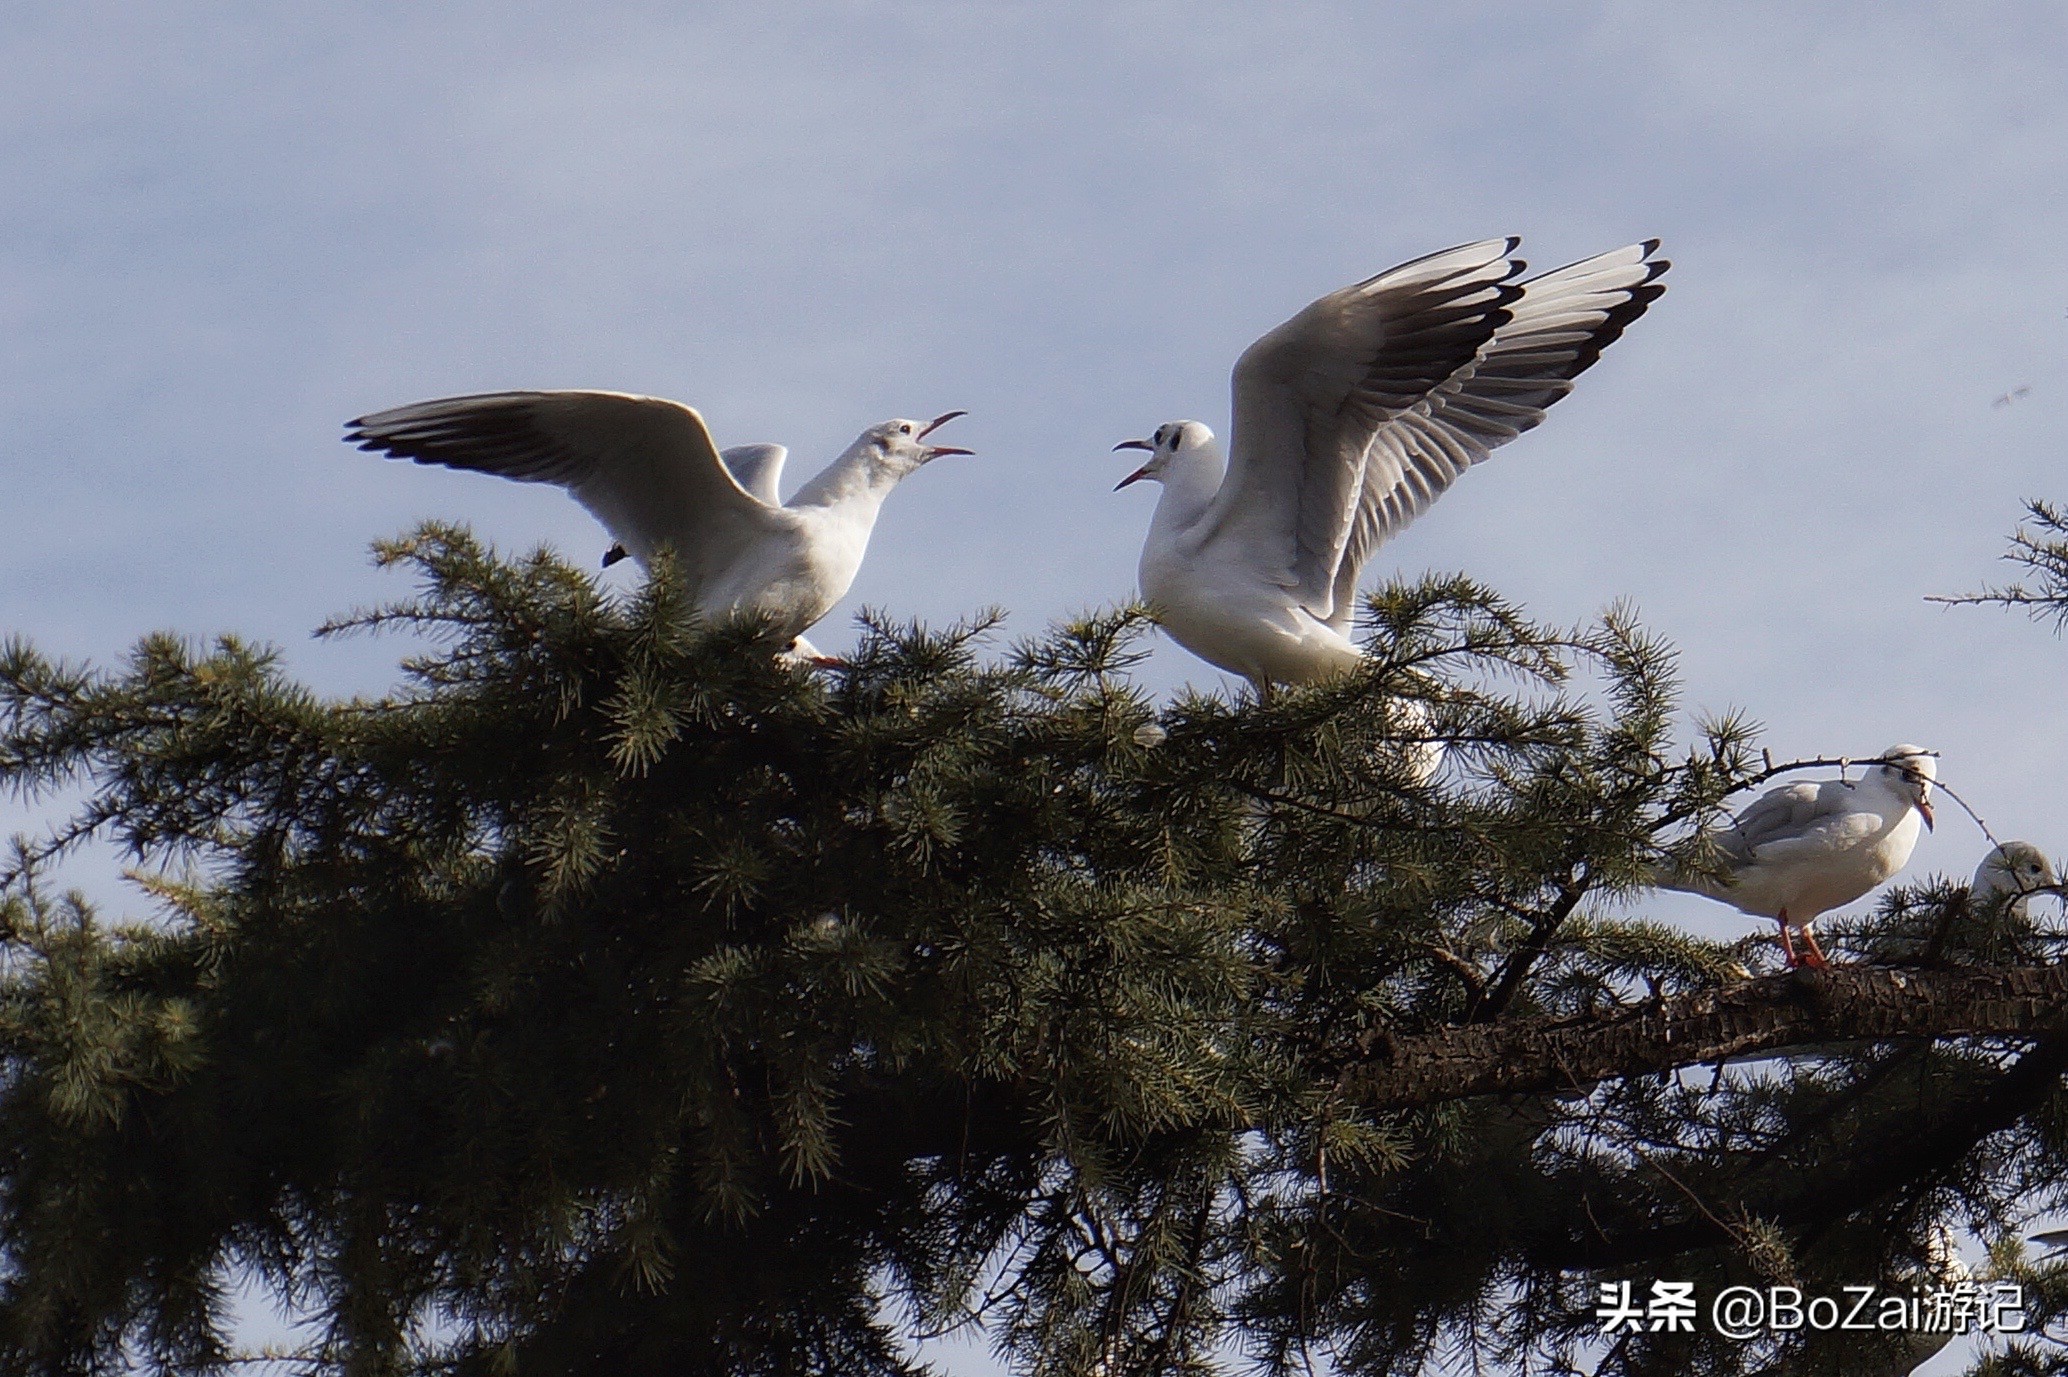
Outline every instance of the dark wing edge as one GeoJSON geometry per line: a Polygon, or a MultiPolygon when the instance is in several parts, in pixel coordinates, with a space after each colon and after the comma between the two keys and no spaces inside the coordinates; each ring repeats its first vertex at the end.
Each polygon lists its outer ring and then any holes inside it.
{"type": "Polygon", "coordinates": [[[347,423],[345,441],[363,451],[522,481],[576,486],[590,479],[620,446],[636,438],[686,451],[679,458],[692,465],[701,460],[710,475],[748,495],[719,457],[701,415],[691,407],[664,399],[612,392],[560,390],[469,394],[425,401],[366,415],[347,423]]]}
{"type": "Polygon", "coordinates": [[[702,417],[692,408],[666,399],[597,391],[543,391],[476,394],[438,399],[367,415],[349,423],[345,439],[363,451],[522,481],[560,485],[605,526],[615,540],[644,563],[663,544],[674,544],[692,590],[775,518],[777,511],[746,490],[718,455],[702,417]]]}
{"type": "Polygon", "coordinates": [[[1548,408],[1572,390],[1573,382],[1666,290],[1660,279],[1671,261],[1652,257],[1660,243],[1652,239],[1561,267],[1519,284],[1520,296],[1478,361],[1430,392],[1424,403],[1394,418],[1375,435],[1365,470],[1365,488],[1335,576],[1329,621],[1344,627],[1355,617],[1355,591],[1365,563],[1382,543],[1421,515],[1466,469],[1486,458],[1492,450],[1541,423],[1548,408]]]}
{"type": "Polygon", "coordinates": [[[518,481],[553,483],[569,487],[585,478],[593,457],[576,451],[539,425],[539,410],[555,393],[518,391],[446,397],[381,411],[348,421],[345,442],[365,452],[468,471],[489,473],[518,481]]]}
{"type": "Polygon", "coordinates": [[[1268,539],[1290,527],[1293,538],[1284,551],[1283,580],[1309,607],[1321,612],[1346,542],[1355,526],[1372,439],[1389,422],[1423,405],[1431,394],[1475,366],[1523,293],[1513,280],[1527,265],[1511,256],[1521,240],[1512,236],[1453,247],[1409,261],[1318,300],[1246,349],[1234,370],[1236,418],[1230,449],[1231,472],[1201,525],[1202,543],[1223,529],[1245,524],[1268,539]],[[1283,465],[1297,466],[1291,474],[1252,471],[1283,465]],[[1299,447],[1295,455],[1278,450],[1288,439],[1299,447]]]}

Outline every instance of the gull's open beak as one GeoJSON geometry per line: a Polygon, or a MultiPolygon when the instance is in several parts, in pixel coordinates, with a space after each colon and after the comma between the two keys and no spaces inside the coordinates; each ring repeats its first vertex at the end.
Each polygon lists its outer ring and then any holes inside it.
{"type": "MultiPolygon", "coordinates": [[[[1136,439],[1119,442],[1114,447],[1114,452],[1129,449],[1138,449],[1154,453],[1156,446],[1148,441],[1136,439]]],[[[1116,485],[1114,491],[1118,491],[1149,476],[1146,466],[1129,475],[1116,485]]]]}
{"type": "Polygon", "coordinates": [[[1929,801],[1921,800],[1916,804],[1928,831],[1934,830],[1934,813],[1929,801]]]}
{"type": "MultiPolygon", "coordinates": [[[[930,422],[918,432],[914,439],[921,440],[947,422],[966,415],[966,411],[957,410],[942,414],[930,422]]],[[[960,447],[927,446],[927,457],[931,459],[946,455],[973,455],[974,451],[960,447]]]]}

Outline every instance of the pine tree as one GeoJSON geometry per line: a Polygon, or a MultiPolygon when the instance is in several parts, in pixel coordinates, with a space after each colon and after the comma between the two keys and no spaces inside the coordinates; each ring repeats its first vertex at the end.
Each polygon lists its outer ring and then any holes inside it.
{"type": "MultiPolygon", "coordinates": [[[[626,598],[544,554],[508,561],[447,526],[382,547],[420,592],[325,628],[424,637],[389,697],[328,701],[291,682],[265,648],[154,637],[107,671],[56,664],[19,642],[0,653],[0,778],[34,798],[76,789],[84,802],[7,869],[0,996],[0,1372],[224,1371],[228,1289],[253,1272],[324,1326],[287,1370],[347,1374],[891,1374],[912,1371],[904,1338],[981,1320],[1018,1370],[1055,1374],[1355,1371],[1900,1373],[1930,1339],[1891,1331],[1721,1337],[1707,1326],[1602,1334],[1602,1287],[1792,1285],[1818,1296],[1873,1282],[1907,1293],[1941,1266],[1947,1226],[1997,1240],[1996,1275],[2023,1283],[2030,1328],[2068,1317],[2068,1270],[2019,1250],[2022,1221],[2068,1196],[2068,964],[2036,913],[1977,910],[1960,884],[1896,890],[1874,918],[1833,934],[1834,971],[1780,971],[1766,935],[1711,943],[1643,917],[1643,889],[1660,864],[1704,865],[1700,832],[1774,769],[1738,717],[1682,731],[1671,650],[1619,610],[1581,629],[1548,628],[1462,577],[1391,587],[1372,599],[1372,660],[1353,678],[1260,701],[1191,694],[1158,705],[1130,679],[1148,627],[1128,609],[1005,645],[994,614],[940,632],[872,617],[846,669],[819,675],[772,662],[750,626],[698,627],[667,570],[626,598]],[[125,850],[149,909],[117,924],[49,880],[86,843],[125,850]],[[1413,735],[1453,743],[1435,783],[1415,782],[1413,735]]],[[[2031,1334],[1990,1372],[2063,1371],[2062,1350],[2031,1334]]]]}

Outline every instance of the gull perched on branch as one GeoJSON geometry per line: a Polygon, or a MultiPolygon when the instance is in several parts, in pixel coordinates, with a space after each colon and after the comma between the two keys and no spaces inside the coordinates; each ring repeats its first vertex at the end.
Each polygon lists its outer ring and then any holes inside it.
{"type": "Polygon", "coordinates": [[[563,487],[602,523],[616,542],[604,565],[628,554],[646,568],[663,547],[671,548],[695,610],[712,622],[743,614],[765,617],[787,653],[826,662],[801,636],[844,596],[857,574],[882,503],[900,480],[937,457],[972,451],[924,443],[933,430],[964,412],[950,412],[929,422],[895,419],[873,426],[784,504],[776,488],[787,451],[780,445],[753,445],[718,451],[701,415],[689,406],[656,397],[573,390],[509,392],[443,398],[376,413],[350,422],[346,442],[393,457],[563,487]]]}
{"type": "Polygon", "coordinates": [[[1164,485],[1138,565],[1141,591],[1161,626],[1192,653],[1259,686],[1309,683],[1359,664],[1361,652],[1351,639],[1360,577],[1368,559],[1493,449],[1534,426],[1603,350],[1664,291],[1656,240],[1622,248],[1522,282],[1515,238],[1487,240],[1420,258],[1323,297],[1252,344],[1233,368],[1233,437],[1225,460],[1207,425],[1179,420],[1115,448],[1148,450],[1150,458],[1117,486],[1153,479],[1164,485]]]}
{"type": "Polygon", "coordinates": [[[1738,815],[1733,825],[1708,834],[1724,866],[1723,878],[1676,872],[1660,881],[1667,886],[1723,901],[1748,914],[1776,919],[1788,965],[1829,965],[1809,926],[1818,915],[1857,899],[1890,878],[1906,864],[1923,830],[1932,827],[1931,786],[1936,777],[1936,758],[1919,746],[1900,744],[1887,749],[1861,779],[1794,783],[1771,789],[1738,815]],[[1801,931],[1808,951],[1798,954],[1790,929],[1801,931]]]}

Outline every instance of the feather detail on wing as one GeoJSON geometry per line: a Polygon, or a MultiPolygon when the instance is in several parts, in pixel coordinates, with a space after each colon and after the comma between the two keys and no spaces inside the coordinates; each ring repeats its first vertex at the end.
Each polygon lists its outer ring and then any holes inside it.
{"type": "Polygon", "coordinates": [[[1362,492],[1334,574],[1326,606],[1311,609],[1346,633],[1355,615],[1357,586],[1364,567],[1377,548],[1426,510],[1467,468],[1487,458],[1493,449],[1542,422],[1547,408],[1571,391],[1572,383],[1665,289],[1657,280],[1671,264],[1649,256],[1659,247],[1655,239],[1600,255],[1520,283],[1521,294],[1477,360],[1431,391],[1422,402],[1376,429],[1362,472],[1362,492]]]}
{"type": "Polygon", "coordinates": [[[1463,246],[1412,261],[1316,301],[1245,350],[1233,373],[1234,413],[1228,475],[1196,529],[1197,549],[1225,540],[1262,575],[1288,588],[1309,609],[1325,609],[1365,485],[1366,456],[1380,428],[1413,408],[1480,357],[1521,292],[1511,280],[1524,266],[1508,256],[1519,241],[1510,237],[1463,246]]]}
{"type": "Polygon", "coordinates": [[[1773,788],[1745,808],[1729,827],[1716,830],[1715,841],[1720,853],[1735,864],[1745,864],[1757,859],[1759,850],[1802,837],[1818,819],[1834,811],[1834,802],[1827,794],[1827,785],[1815,782],[1801,782],[1773,788]]]}
{"type": "Polygon", "coordinates": [[[564,487],[633,554],[646,562],[663,544],[673,546],[692,595],[710,572],[722,565],[780,517],[742,484],[721,460],[701,416],[692,408],[663,399],[597,391],[498,392],[440,399],[376,413],[351,422],[346,439],[361,449],[432,464],[564,487]]]}

